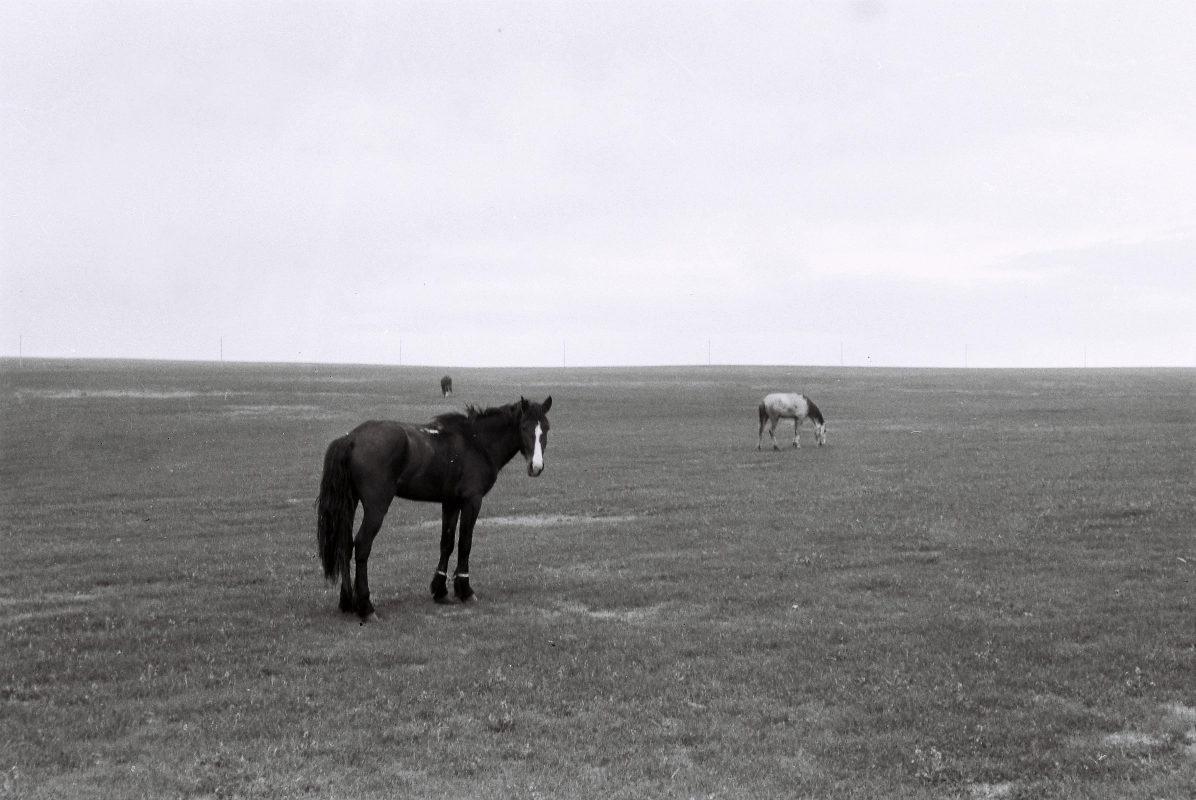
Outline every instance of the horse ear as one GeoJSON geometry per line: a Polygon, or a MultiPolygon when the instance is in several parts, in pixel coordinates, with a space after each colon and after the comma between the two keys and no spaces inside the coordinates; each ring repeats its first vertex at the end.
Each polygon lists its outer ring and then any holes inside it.
{"type": "Polygon", "coordinates": [[[542,404],[542,410],[545,414],[550,410],[552,402],[552,397],[548,396],[542,404]]]}
{"type": "Polygon", "coordinates": [[[526,398],[521,396],[520,403],[520,407],[521,411],[525,412],[529,409],[530,405],[529,401],[526,398]]]}

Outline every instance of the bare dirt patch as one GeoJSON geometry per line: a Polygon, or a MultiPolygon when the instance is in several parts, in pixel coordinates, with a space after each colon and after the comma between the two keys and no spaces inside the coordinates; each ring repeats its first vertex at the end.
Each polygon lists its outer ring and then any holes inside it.
{"type": "Polygon", "coordinates": [[[18,397],[29,397],[45,399],[123,398],[138,399],[183,399],[204,396],[215,396],[219,394],[215,392],[203,392],[182,390],[166,391],[131,390],[95,390],[68,389],[64,390],[23,390],[18,393],[18,397]]]}
{"type": "Polygon", "coordinates": [[[1181,703],[1175,702],[1176,703],[1165,704],[1164,709],[1168,715],[1179,721],[1196,724],[1196,707],[1187,706],[1181,703]]]}
{"type": "Polygon", "coordinates": [[[644,621],[657,616],[663,608],[663,604],[643,608],[625,609],[594,609],[582,603],[558,602],[553,610],[548,612],[548,616],[559,616],[563,614],[583,615],[591,619],[606,620],[631,623],[644,621]]]}
{"type": "Polygon", "coordinates": [[[1138,731],[1121,731],[1105,735],[1101,741],[1107,746],[1127,750],[1147,750],[1163,746],[1164,740],[1159,736],[1138,731]]]}
{"type": "Polygon", "coordinates": [[[1196,759],[1196,708],[1176,702],[1163,705],[1163,709],[1165,713],[1164,726],[1174,729],[1185,729],[1182,735],[1182,751],[1188,759],[1196,759]]]}
{"type": "Polygon", "coordinates": [[[297,405],[275,404],[251,405],[242,404],[229,406],[223,410],[226,414],[243,416],[284,415],[292,417],[311,418],[330,418],[336,416],[316,405],[297,405]]]}
{"type": "MultiPolygon", "coordinates": [[[[480,516],[477,524],[485,525],[535,528],[566,525],[613,524],[635,521],[636,515],[606,516],[572,515],[550,515],[480,516]]],[[[442,522],[435,520],[419,523],[420,528],[439,528],[442,522]]]]}
{"type": "Polygon", "coordinates": [[[71,593],[49,593],[26,598],[0,597],[0,625],[15,624],[38,619],[53,618],[66,615],[81,613],[88,610],[88,604],[99,599],[99,594],[71,593]]]}

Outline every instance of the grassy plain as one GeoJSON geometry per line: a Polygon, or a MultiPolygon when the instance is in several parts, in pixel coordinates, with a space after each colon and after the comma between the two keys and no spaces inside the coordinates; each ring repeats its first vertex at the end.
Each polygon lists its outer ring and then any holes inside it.
{"type": "Polygon", "coordinates": [[[455,397],[439,397],[439,370],[417,368],[4,361],[0,375],[0,543],[0,794],[25,798],[194,797],[936,798],[940,797],[1191,798],[1196,791],[1196,374],[1189,370],[954,371],[806,368],[454,370],[455,397]],[[422,421],[445,409],[505,402],[554,396],[546,473],[534,480],[512,463],[484,504],[471,561],[478,604],[435,606],[426,590],[436,562],[438,507],[396,501],[373,551],[370,578],[381,622],[365,626],[341,612],[315,561],[314,498],[325,444],[367,417],[422,421]],[[756,403],[770,390],[806,391],[829,417],[829,446],[756,452],[756,403]]]}

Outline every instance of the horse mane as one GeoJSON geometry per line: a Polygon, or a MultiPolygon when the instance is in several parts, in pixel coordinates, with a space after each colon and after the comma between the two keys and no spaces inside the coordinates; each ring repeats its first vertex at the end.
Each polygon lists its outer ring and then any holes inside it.
{"type": "Polygon", "coordinates": [[[806,397],[809,418],[820,425],[825,424],[824,418],[820,410],[810,398],[806,397]]]}
{"type": "Polygon", "coordinates": [[[498,416],[513,417],[514,404],[483,409],[471,404],[466,406],[465,412],[452,411],[440,414],[433,419],[436,427],[447,432],[468,432],[476,422],[498,416]]]}

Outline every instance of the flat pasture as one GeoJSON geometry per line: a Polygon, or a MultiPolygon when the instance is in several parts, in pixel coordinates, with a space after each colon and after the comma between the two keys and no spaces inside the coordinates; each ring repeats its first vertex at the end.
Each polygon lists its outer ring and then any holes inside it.
{"type": "Polygon", "coordinates": [[[919,370],[781,367],[452,370],[455,395],[440,397],[438,368],[11,360],[0,365],[0,797],[491,798],[1189,798],[1196,794],[1196,373],[1191,370],[919,370]],[[512,462],[482,507],[470,569],[478,603],[438,606],[427,591],[437,556],[439,507],[396,500],[373,550],[370,579],[380,622],[364,625],[342,613],[316,562],[313,502],[326,443],[367,418],[425,421],[443,410],[554,396],[545,474],[534,479],[512,462]],[[757,450],[756,404],[767,391],[805,391],[828,416],[828,447],[817,448],[807,427],[801,449],[757,450]]]}

